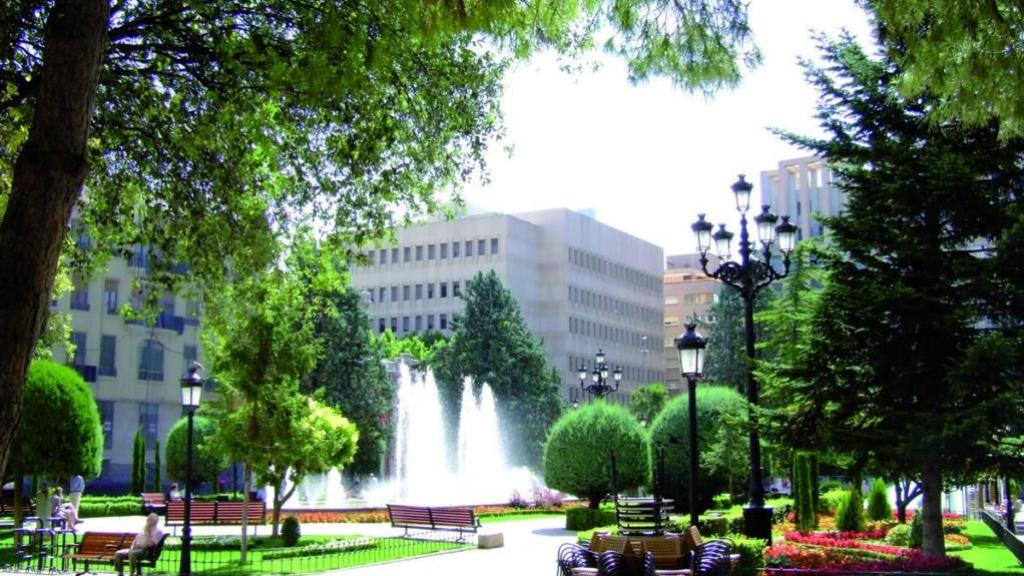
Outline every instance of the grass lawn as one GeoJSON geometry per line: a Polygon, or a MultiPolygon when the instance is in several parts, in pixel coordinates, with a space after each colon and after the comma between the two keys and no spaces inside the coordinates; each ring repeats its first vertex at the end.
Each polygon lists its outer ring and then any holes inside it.
{"type": "Polygon", "coordinates": [[[557,517],[565,517],[565,512],[543,512],[525,513],[516,513],[492,516],[482,516],[480,519],[481,524],[490,524],[502,522],[526,520],[546,518],[557,517]]]}
{"type": "Polygon", "coordinates": [[[968,536],[973,546],[967,550],[951,552],[948,554],[958,556],[971,563],[977,571],[982,572],[1017,573],[1024,574],[1024,568],[1018,562],[1015,557],[981,520],[969,520],[964,534],[968,536]]]}

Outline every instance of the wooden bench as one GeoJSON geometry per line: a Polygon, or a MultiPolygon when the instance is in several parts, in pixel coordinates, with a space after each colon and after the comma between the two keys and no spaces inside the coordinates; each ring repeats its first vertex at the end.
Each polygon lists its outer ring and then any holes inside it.
{"type": "MultiPolygon", "coordinates": [[[[0,493],[0,516],[14,516],[15,500],[13,490],[2,490],[0,493]]],[[[22,496],[22,514],[26,516],[33,515],[35,511],[35,507],[34,502],[25,495],[22,496]]]]}
{"type": "Polygon", "coordinates": [[[166,514],[167,502],[165,495],[161,493],[141,493],[143,509],[144,513],[154,512],[158,514],[166,514]]]}
{"type": "Polygon", "coordinates": [[[136,533],[120,533],[86,532],[78,543],[68,545],[64,557],[72,561],[72,570],[77,574],[88,572],[90,563],[101,563],[114,564],[116,550],[130,547],[136,536],[136,533]],[[81,571],[77,570],[77,562],[83,562],[85,568],[81,571]]]}
{"type": "Polygon", "coordinates": [[[476,533],[480,525],[472,508],[462,507],[428,507],[388,504],[387,507],[392,526],[404,528],[407,536],[410,528],[420,529],[459,531],[459,541],[464,540],[464,532],[471,532],[476,533]]]}
{"type": "MultiPolygon", "coordinates": [[[[239,502],[215,502],[193,501],[191,505],[191,524],[200,524],[216,525],[229,524],[241,524],[243,509],[248,508],[248,521],[254,528],[254,534],[257,525],[265,523],[266,519],[266,510],[265,503],[261,501],[239,502]]],[[[185,503],[181,501],[172,501],[167,503],[167,511],[165,524],[174,528],[176,534],[176,527],[184,524],[184,511],[185,503]]]]}

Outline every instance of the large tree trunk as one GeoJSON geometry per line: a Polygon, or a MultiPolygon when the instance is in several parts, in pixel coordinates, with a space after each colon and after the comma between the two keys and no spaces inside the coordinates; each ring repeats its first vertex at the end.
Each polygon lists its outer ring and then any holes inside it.
{"type": "Polygon", "coordinates": [[[922,549],[925,556],[932,558],[940,558],[945,556],[941,509],[942,489],[942,481],[940,469],[936,463],[927,463],[924,468],[921,481],[922,495],[922,506],[921,510],[923,538],[922,549]]]}
{"type": "Polygon", "coordinates": [[[48,15],[44,35],[43,59],[28,137],[15,162],[11,192],[0,228],[0,265],[5,272],[0,278],[0,334],[4,335],[0,348],[0,453],[0,479],[4,473],[20,417],[24,381],[28,364],[46,320],[65,229],[88,172],[87,145],[110,11],[109,0],[56,0],[48,15]]]}

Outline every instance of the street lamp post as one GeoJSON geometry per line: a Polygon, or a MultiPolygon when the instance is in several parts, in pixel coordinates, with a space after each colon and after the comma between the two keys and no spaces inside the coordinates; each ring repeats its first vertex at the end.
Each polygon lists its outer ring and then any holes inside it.
{"type": "Polygon", "coordinates": [[[690,513],[690,526],[697,526],[699,518],[697,497],[698,493],[698,470],[699,460],[697,431],[696,388],[696,383],[702,374],[706,339],[694,331],[697,326],[693,323],[686,323],[685,332],[674,340],[678,352],[681,374],[688,382],[689,418],[690,481],[689,499],[690,513]]]}
{"type": "Polygon", "coordinates": [[[202,368],[199,363],[193,362],[188,371],[180,380],[182,405],[187,413],[187,431],[186,470],[184,504],[184,521],[181,545],[181,554],[179,572],[180,576],[191,576],[191,516],[193,453],[193,426],[194,414],[199,404],[203,386],[203,381],[198,372],[202,368]]]}
{"type": "Polygon", "coordinates": [[[605,361],[605,355],[603,350],[599,349],[595,358],[595,365],[592,371],[588,371],[585,365],[581,364],[578,370],[581,389],[597,398],[603,397],[606,393],[617,391],[622,378],[622,372],[621,367],[616,367],[611,373],[613,383],[609,385],[609,368],[605,361]],[[588,385],[588,373],[590,382],[588,385]]]}
{"type": "Polygon", "coordinates": [[[769,206],[764,205],[760,214],[754,217],[761,249],[757,250],[748,233],[747,220],[752,187],[740,174],[738,181],[732,185],[740,218],[739,262],[729,260],[733,233],[726,230],[725,224],[721,224],[718,230],[712,233],[713,225],[701,214],[691,228],[696,233],[702,269],[705,273],[738,291],[744,303],[744,316],[747,364],[747,401],[751,408],[749,442],[750,462],[749,505],[744,508],[745,535],[770,540],[772,508],[764,506],[764,488],[762,478],[759,435],[757,431],[753,409],[758,403],[758,387],[753,375],[753,361],[755,354],[755,337],[753,319],[753,306],[756,295],[771,283],[788,275],[790,264],[790,255],[795,245],[797,227],[789,222],[789,216],[779,217],[769,211],[769,206]],[[713,271],[709,271],[707,254],[713,239],[721,264],[713,271]],[[783,268],[779,272],[772,264],[772,244],[776,239],[783,258],[783,268]]]}

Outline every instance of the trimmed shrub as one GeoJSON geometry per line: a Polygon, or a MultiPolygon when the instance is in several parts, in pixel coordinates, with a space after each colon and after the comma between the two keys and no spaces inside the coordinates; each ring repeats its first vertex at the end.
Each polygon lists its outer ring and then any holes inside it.
{"type": "Polygon", "coordinates": [[[145,481],[146,475],[145,460],[146,446],[141,427],[138,427],[134,438],[132,456],[132,493],[140,493],[146,491],[145,481]]]}
{"type": "MultiPolygon", "coordinates": [[[[193,489],[205,482],[215,482],[219,472],[228,466],[228,461],[212,441],[218,430],[215,421],[203,416],[194,416],[194,440],[192,485],[193,489]]],[[[166,442],[167,475],[184,484],[186,480],[187,452],[187,418],[180,418],[169,431],[166,442]]]]}
{"type": "Polygon", "coordinates": [[[922,514],[914,513],[910,526],[911,527],[908,545],[912,548],[921,548],[923,544],[923,533],[922,514]]]}
{"type": "Polygon", "coordinates": [[[886,543],[895,546],[908,547],[910,541],[911,531],[911,526],[907,524],[898,524],[890,528],[885,538],[886,543]]]}
{"type": "Polygon", "coordinates": [[[813,460],[815,459],[813,453],[804,451],[799,451],[794,454],[793,463],[794,512],[796,526],[799,531],[805,533],[813,531],[817,528],[817,509],[815,505],[815,496],[817,492],[817,479],[814,475],[815,466],[813,460]]]}
{"type": "Polygon", "coordinates": [[[299,522],[297,518],[293,516],[287,516],[283,522],[281,529],[281,535],[284,546],[289,547],[293,547],[297,545],[301,535],[301,531],[299,522]]]}
{"type": "Polygon", "coordinates": [[[840,531],[865,531],[865,526],[863,504],[863,498],[861,492],[855,486],[847,491],[846,498],[842,500],[837,510],[836,517],[836,529],[840,531]]]}
{"type": "Polygon", "coordinates": [[[764,552],[767,545],[767,541],[748,537],[739,533],[730,533],[727,537],[734,545],[732,553],[740,554],[739,564],[731,570],[733,574],[744,575],[753,575],[758,574],[763,570],[764,564],[764,552]]]}
{"type": "Polygon", "coordinates": [[[847,492],[844,488],[822,493],[819,498],[819,505],[818,509],[819,513],[829,515],[835,515],[840,505],[847,497],[847,492]]]}
{"type": "Polygon", "coordinates": [[[870,520],[891,520],[893,511],[888,499],[887,486],[885,482],[880,478],[876,478],[873,482],[868,496],[867,517],[870,520]]]}
{"type": "MultiPolygon", "coordinates": [[[[665,496],[673,498],[678,509],[688,506],[690,489],[689,482],[690,457],[689,452],[688,395],[683,395],[672,400],[662,411],[651,426],[651,445],[652,462],[656,461],[655,455],[659,449],[664,452],[666,478],[665,496]]],[[[698,448],[702,454],[718,435],[718,429],[722,426],[726,416],[742,409],[744,402],[741,396],[733,389],[719,386],[702,386],[697,389],[698,448]]],[[[711,505],[713,495],[728,491],[728,481],[724,476],[712,473],[706,466],[707,462],[702,460],[700,468],[698,491],[698,507],[701,512],[711,505]]]]}
{"type": "Polygon", "coordinates": [[[727,493],[723,493],[717,495],[712,498],[712,505],[714,509],[721,510],[726,510],[730,508],[732,503],[731,495],[727,493]]]}
{"type": "Polygon", "coordinates": [[[545,484],[552,488],[587,499],[591,508],[597,508],[600,501],[612,491],[611,454],[616,458],[618,490],[626,491],[647,484],[650,465],[645,432],[639,422],[624,408],[601,401],[596,402],[565,413],[551,428],[544,449],[545,484]]]}
{"type": "Polygon", "coordinates": [[[577,531],[590,530],[596,527],[616,524],[617,519],[614,510],[597,509],[593,509],[585,507],[566,509],[566,529],[572,531],[577,531]]]}
{"type": "Polygon", "coordinates": [[[819,483],[818,488],[819,494],[822,495],[828,492],[836,491],[845,489],[845,485],[841,481],[834,479],[827,479],[819,483]]]}
{"type": "Polygon", "coordinates": [[[79,505],[78,514],[79,518],[88,518],[138,515],[142,513],[142,502],[141,497],[134,495],[120,496],[116,497],[83,495],[79,505]]]}

